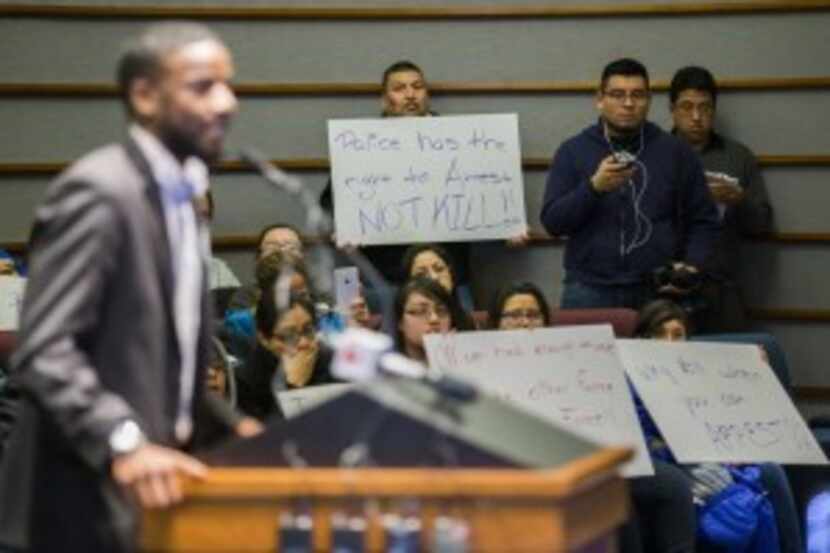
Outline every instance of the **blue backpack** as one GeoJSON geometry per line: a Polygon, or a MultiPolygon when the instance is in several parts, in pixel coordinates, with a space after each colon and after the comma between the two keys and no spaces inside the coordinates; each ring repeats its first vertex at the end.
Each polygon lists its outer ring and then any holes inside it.
{"type": "Polygon", "coordinates": [[[729,553],[779,553],[780,549],[777,527],[773,508],[760,483],[760,470],[757,466],[751,465],[740,468],[729,467],[730,472],[735,480],[733,484],[708,500],[705,505],[698,507],[698,536],[701,541],[717,546],[729,553]]]}

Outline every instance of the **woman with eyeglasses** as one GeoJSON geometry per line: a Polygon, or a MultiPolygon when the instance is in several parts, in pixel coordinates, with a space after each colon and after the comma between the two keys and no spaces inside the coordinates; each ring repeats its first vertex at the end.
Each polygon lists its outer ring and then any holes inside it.
{"type": "Polygon", "coordinates": [[[335,382],[329,371],[333,352],[318,338],[315,308],[306,297],[286,294],[284,298],[276,283],[272,283],[261,295],[256,311],[256,345],[246,361],[237,371],[237,404],[241,411],[262,420],[273,415],[283,416],[276,399],[276,392],[335,382]]]}
{"type": "MultiPolygon", "coordinates": [[[[258,237],[255,261],[257,272],[263,259],[276,252],[281,253],[286,258],[291,258],[301,264],[304,264],[304,249],[302,237],[298,229],[288,223],[277,223],[266,226],[262,229],[258,237]]],[[[256,305],[261,288],[258,281],[241,286],[235,291],[228,301],[227,310],[238,310],[251,309],[256,305]]]]}
{"type": "Polygon", "coordinates": [[[464,330],[474,329],[475,325],[468,311],[472,309],[472,300],[468,290],[464,293],[458,286],[454,261],[447,250],[436,244],[425,243],[412,245],[406,251],[403,258],[403,271],[407,278],[423,277],[435,281],[447,292],[458,316],[458,330],[464,330]]]}
{"type": "Polygon", "coordinates": [[[507,285],[497,293],[491,305],[489,313],[489,323],[491,328],[503,330],[520,329],[532,329],[549,326],[551,321],[549,308],[543,294],[538,287],[529,282],[520,282],[507,285]]]}
{"type": "Polygon", "coordinates": [[[431,333],[446,333],[457,328],[458,314],[453,307],[451,298],[445,288],[429,278],[419,277],[407,281],[399,290],[395,301],[396,333],[396,343],[398,351],[411,359],[426,363],[426,356],[423,337],[431,333]]]}

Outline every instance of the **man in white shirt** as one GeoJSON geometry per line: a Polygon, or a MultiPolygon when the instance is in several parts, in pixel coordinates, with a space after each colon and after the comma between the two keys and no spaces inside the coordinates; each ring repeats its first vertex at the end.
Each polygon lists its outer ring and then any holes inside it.
{"type": "Polygon", "coordinates": [[[119,83],[131,122],[125,143],[105,146],[83,157],[55,179],[36,212],[31,247],[29,280],[22,312],[18,347],[12,361],[12,380],[22,392],[19,417],[6,449],[7,459],[0,470],[0,497],[15,498],[0,509],[0,543],[33,551],[132,551],[136,547],[138,508],[162,508],[182,500],[180,476],[202,478],[207,468],[183,451],[232,430],[244,435],[258,430],[204,393],[210,326],[204,265],[209,252],[207,231],[194,212],[192,198],[207,188],[207,163],[217,159],[237,102],[229,81],[234,73],[231,55],[220,39],[204,26],[185,23],[163,23],[149,28],[122,55],[118,70],[119,83]]]}

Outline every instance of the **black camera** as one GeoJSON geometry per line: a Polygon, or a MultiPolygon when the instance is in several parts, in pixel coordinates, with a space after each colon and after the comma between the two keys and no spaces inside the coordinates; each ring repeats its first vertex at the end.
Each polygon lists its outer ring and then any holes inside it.
{"type": "Polygon", "coordinates": [[[655,289],[659,291],[664,288],[670,286],[678,290],[683,293],[688,293],[696,291],[702,286],[704,278],[702,273],[693,270],[686,266],[676,266],[670,263],[654,270],[652,274],[652,281],[655,289]]]}

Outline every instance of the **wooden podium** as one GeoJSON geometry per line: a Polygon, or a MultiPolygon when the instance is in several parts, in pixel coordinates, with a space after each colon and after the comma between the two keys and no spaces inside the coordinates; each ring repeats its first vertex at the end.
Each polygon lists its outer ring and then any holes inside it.
{"type": "Polygon", "coordinates": [[[145,513],[141,542],[142,552],[279,552],[279,525],[281,515],[293,512],[301,505],[310,510],[313,521],[314,551],[332,552],[332,515],[337,512],[358,510],[366,516],[366,552],[384,552],[385,540],[381,517],[405,504],[415,509],[422,522],[422,549],[428,552],[435,519],[442,514],[465,520],[470,531],[468,551],[517,553],[573,551],[610,552],[616,549],[613,530],[625,520],[628,507],[626,483],[617,473],[618,467],[632,455],[629,449],[603,448],[553,469],[435,469],[429,468],[351,469],[213,468],[206,481],[187,486],[186,502],[171,511],[145,513]]]}

